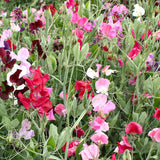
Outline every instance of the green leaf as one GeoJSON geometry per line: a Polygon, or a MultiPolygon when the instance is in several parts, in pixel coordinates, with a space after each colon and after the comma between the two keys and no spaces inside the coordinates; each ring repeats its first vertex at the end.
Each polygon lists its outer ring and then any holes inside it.
{"type": "Polygon", "coordinates": [[[51,155],[50,154],[49,159],[58,160],[63,160],[53,155],[51,155]]]}
{"type": "Polygon", "coordinates": [[[148,93],[152,95],[153,93],[153,82],[151,76],[146,80],[144,82],[143,90],[148,93]]]}
{"type": "Polygon", "coordinates": [[[78,43],[73,47],[73,51],[76,61],[79,62],[80,60],[80,44],[78,43]]]}
{"type": "Polygon", "coordinates": [[[82,62],[85,58],[89,50],[89,46],[87,42],[86,44],[84,44],[80,52],[80,62],[82,62]]]}
{"type": "Polygon", "coordinates": [[[62,148],[63,144],[64,145],[68,138],[68,135],[70,138],[70,131],[69,133],[70,129],[69,130],[67,126],[66,128],[64,128],[60,135],[58,139],[57,148],[58,149],[62,148]]]}
{"type": "Polygon", "coordinates": [[[142,125],[145,125],[143,124],[148,122],[146,121],[148,121],[146,112],[142,112],[139,118],[138,122],[142,125]]]}
{"type": "Polygon", "coordinates": [[[109,124],[110,127],[114,127],[114,126],[116,123],[118,119],[119,113],[119,111],[115,117],[114,115],[114,117],[110,123],[109,124]]]}
{"type": "Polygon", "coordinates": [[[54,56],[50,55],[51,56],[47,56],[47,62],[50,75],[51,74],[53,74],[57,68],[57,64],[56,60],[54,56]]]}
{"type": "Polygon", "coordinates": [[[53,136],[50,136],[47,141],[46,147],[47,145],[47,149],[49,152],[53,151],[56,146],[56,144],[54,140],[53,136]]]}
{"type": "Polygon", "coordinates": [[[83,147],[84,141],[84,139],[78,146],[76,149],[75,156],[76,154],[76,159],[79,160],[81,160],[81,156],[79,154],[83,147]]]}
{"type": "Polygon", "coordinates": [[[50,124],[49,134],[50,138],[51,136],[55,138],[54,139],[55,144],[57,144],[58,139],[59,135],[57,131],[57,127],[53,124],[50,124]]]}
{"type": "Polygon", "coordinates": [[[135,112],[132,113],[133,119],[133,121],[137,122],[138,120],[139,114],[135,112]]]}
{"type": "Polygon", "coordinates": [[[153,80],[153,95],[157,96],[158,93],[159,95],[160,87],[160,77],[153,80]]]}

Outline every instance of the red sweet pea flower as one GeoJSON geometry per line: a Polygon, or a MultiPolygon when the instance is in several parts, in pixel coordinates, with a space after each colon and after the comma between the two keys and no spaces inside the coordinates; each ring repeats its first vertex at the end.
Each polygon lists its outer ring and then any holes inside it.
{"type": "MultiPolygon", "coordinates": [[[[26,81],[28,87],[31,89],[30,96],[29,98],[23,97],[25,96],[21,93],[22,92],[18,93],[18,96],[20,101],[24,106],[27,109],[31,108],[32,109],[34,108],[39,110],[40,115],[44,115],[42,114],[45,113],[47,117],[48,112],[52,109],[52,104],[49,99],[50,97],[50,89],[45,87],[45,83],[48,81],[49,77],[48,73],[43,76],[42,76],[40,71],[40,67],[37,69],[31,69],[31,72],[33,75],[32,79],[26,78],[28,77],[23,77],[26,81]]],[[[50,118],[49,120],[51,120],[50,118]]]]}
{"type": "Polygon", "coordinates": [[[12,49],[16,49],[18,47],[13,43],[10,41],[13,39],[8,39],[7,41],[9,45],[10,48],[12,49]]]}
{"type": "Polygon", "coordinates": [[[79,138],[85,134],[84,130],[79,127],[80,126],[76,126],[76,129],[74,131],[76,134],[78,138],[79,136],[79,138]]]}
{"type": "Polygon", "coordinates": [[[55,14],[55,13],[57,10],[52,3],[51,5],[50,3],[49,8],[52,14],[52,18],[55,14]]]}
{"type": "Polygon", "coordinates": [[[123,136],[125,137],[122,136],[123,141],[121,142],[117,142],[118,144],[118,148],[119,154],[125,153],[123,152],[127,149],[131,151],[132,150],[133,150],[132,146],[130,145],[127,139],[127,135],[123,136]]]}
{"type": "Polygon", "coordinates": [[[88,85],[92,82],[90,81],[79,81],[77,80],[75,84],[75,90],[78,91],[79,90],[80,91],[78,96],[82,101],[83,97],[83,96],[85,92],[85,90],[88,92],[92,89],[90,85],[88,85]]]}
{"type": "Polygon", "coordinates": [[[126,127],[125,130],[126,134],[133,134],[131,135],[138,134],[142,134],[143,130],[141,126],[141,125],[136,122],[132,121],[134,122],[130,122],[126,127]]]}
{"type": "Polygon", "coordinates": [[[158,120],[160,119],[160,108],[155,107],[156,111],[153,116],[155,118],[158,120]]]}

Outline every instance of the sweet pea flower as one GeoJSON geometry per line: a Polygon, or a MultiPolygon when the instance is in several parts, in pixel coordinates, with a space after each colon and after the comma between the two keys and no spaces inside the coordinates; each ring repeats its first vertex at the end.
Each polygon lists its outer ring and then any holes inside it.
{"type": "Polygon", "coordinates": [[[87,59],[88,57],[88,56],[92,54],[91,52],[88,52],[86,56],[87,59]]]}
{"type": "Polygon", "coordinates": [[[108,79],[100,78],[96,81],[95,86],[98,94],[99,93],[100,93],[108,95],[108,88],[110,84],[110,81],[108,79]]]}
{"type": "Polygon", "coordinates": [[[57,107],[54,108],[54,110],[58,115],[62,116],[63,115],[65,117],[67,113],[67,111],[64,105],[63,104],[59,104],[55,106],[57,107]]]}
{"type": "Polygon", "coordinates": [[[155,128],[147,134],[149,135],[147,136],[150,136],[151,137],[153,141],[160,142],[160,128],[155,128]]]}
{"type": "Polygon", "coordinates": [[[160,119],[160,108],[155,107],[156,111],[153,116],[155,118],[158,120],[160,119]]]}
{"type": "Polygon", "coordinates": [[[76,22],[77,24],[80,18],[81,18],[78,13],[74,13],[71,17],[71,21],[70,19],[71,23],[74,23],[75,24],[76,22]]]}
{"type": "Polygon", "coordinates": [[[134,4],[134,10],[132,11],[134,11],[132,15],[135,17],[139,17],[144,15],[145,14],[145,10],[140,6],[138,5],[140,4],[136,4],[135,6],[134,4]]]}
{"type": "Polygon", "coordinates": [[[102,132],[100,131],[96,131],[96,133],[95,134],[91,136],[91,140],[99,145],[104,144],[108,144],[108,136],[102,132]]]}
{"type": "Polygon", "coordinates": [[[160,30],[157,31],[153,34],[156,36],[155,40],[160,40],[160,30]]]}
{"type": "Polygon", "coordinates": [[[116,142],[118,143],[118,148],[116,148],[114,152],[119,152],[119,154],[125,153],[123,152],[127,149],[131,151],[132,150],[133,150],[132,146],[130,145],[127,139],[127,135],[124,136],[122,136],[122,140],[124,140],[120,142],[116,142]]]}
{"type": "Polygon", "coordinates": [[[93,79],[97,77],[99,77],[99,73],[100,69],[102,66],[101,64],[96,64],[97,68],[97,72],[96,72],[90,68],[88,68],[87,73],[86,73],[88,77],[92,78],[93,79]]]}
{"type": "Polygon", "coordinates": [[[127,134],[133,134],[131,135],[138,134],[142,134],[143,130],[141,125],[136,122],[132,121],[134,122],[130,122],[125,128],[126,135],[127,134]]]}
{"type": "Polygon", "coordinates": [[[106,36],[111,39],[117,36],[116,30],[112,28],[112,26],[108,24],[104,23],[101,23],[100,28],[101,31],[104,36],[106,36]]]}
{"type": "Polygon", "coordinates": [[[115,72],[115,70],[109,69],[110,65],[106,65],[102,70],[102,74],[103,73],[107,74],[105,75],[108,76],[115,72]]]}
{"type": "Polygon", "coordinates": [[[106,121],[100,117],[95,117],[94,121],[90,121],[89,124],[90,125],[92,125],[92,129],[96,131],[104,131],[105,132],[109,130],[109,126],[108,123],[104,122],[106,121]]]}
{"type": "Polygon", "coordinates": [[[79,153],[82,157],[82,160],[93,160],[98,158],[99,157],[99,153],[100,151],[98,146],[94,144],[93,144],[89,146],[87,144],[83,144],[84,148],[84,150],[83,150],[79,153]]]}
{"type": "Polygon", "coordinates": [[[19,32],[20,30],[20,28],[18,24],[16,26],[15,23],[11,23],[11,29],[14,31],[19,32]]]}
{"type": "Polygon", "coordinates": [[[33,130],[29,130],[31,127],[31,125],[29,121],[27,120],[29,119],[24,119],[22,122],[22,127],[19,131],[19,133],[15,132],[14,134],[16,135],[16,138],[23,138],[27,140],[34,136],[35,136],[34,131],[33,130]]]}
{"type": "Polygon", "coordinates": [[[77,137],[79,137],[79,138],[85,134],[84,130],[78,126],[76,126],[76,130],[75,128],[74,133],[76,133],[77,137]]]}

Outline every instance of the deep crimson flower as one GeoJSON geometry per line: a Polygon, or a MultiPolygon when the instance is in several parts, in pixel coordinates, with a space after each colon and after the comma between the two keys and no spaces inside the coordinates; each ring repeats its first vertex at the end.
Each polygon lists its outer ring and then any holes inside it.
{"type": "Polygon", "coordinates": [[[106,51],[108,51],[108,47],[106,45],[102,47],[104,51],[108,52],[106,51]]]}
{"type": "Polygon", "coordinates": [[[41,46],[39,40],[33,40],[32,42],[31,49],[32,49],[31,53],[34,53],[35,47],[37,49],[39,57],[39,59],[42,55],[43,54],[43,57],[42,57],[45,61],[46,57],[46,54],[44,54],[43,53],[42,47],[41,46]]]}
{"type": "Polygon", "coordinates": [[[15,18],[16,19],[20,20],[22,15],[22,12],[20,8],[18,8],[14,10],[14,14],[15,18]]]}
{"type": "Polygon", "coordinates": [[[2,83],[3,83],[5,89],[4,90],[2,86],[0,86],[0,98],[4,100],[8,99],[9,97],[9,93],[14,91],[14,87],[12,86],[7,85],[7,81],[3,81],[2,83]]]}
{"type": "Polygon", "coordinates": [[[133,94],[130,96],[132,96],[131,101],[134,102],[135,105],[138,103],[137,96],[135,93],[131,93],[133,94]]]}
{"type": "Polygon", "coordinates": [[[85,90],[88,92],[92,89],[90,85],[91,81],[79,81],[77,80],[75,84],[75,89],[76,91],[80,91],[78,96],[82,101],[83,97],[83,96],[85,92],[85,90]]]}
{"type": "Polygon", "coordinates": [[[2,62],[4,65],[4,70],[5,72],[7,68],[11,68],[9,69],[13,68],[14,65],[16,61],[16,59],[11,59],[10,54],[9,56],[10,52],[8,50],[7,52],[2,48],[0,48],[0,57],[2,61],[2,62]]]}
{"type": "Polygon", "coordinates": [[[76,130],[75,128],[74,133],[76,133],[77,137],[79,137],[79,138],[85,134],[84,130],[82,129],[78,126],[76,126],[76,130]]]}
{"type": "Polygon", "coordinates": [[[131,135],[138,134],[142,134],[143,130],[141,125],[136,122],[132,121],[134,122],[130,122],[125,128],[126,135],[127,134],[133,134],[131,135]]]}
{"type": "Polygon", "coordinates": [[[29,24],[30,31],[28,32],[34,33],[34,29],[35,30],[37,31],[38,29],[43,27],[43,22],[40,20],[35,21],[37,22],[33,22],[29,24]]]}
{"type": "Polygon", "coordinates": [[[155,107],[156,111],[153,116],[155,118],[158,120],[160,119],[160,108],[155,107]]]}
{"type": "Polygon", "coordinates": [[[13,39],[8,39],[7,41],[9,45],[10,48],[15,49],[18,47],[13,43],[10,41],[13,39]]]}
{"type": "Polygon", "coordinates": [[[51,5],[50,3],[49,8],[52,14],[52,18],[57,10],[52,3],[51,5]]]}
{"type": "Polygon", "coordinates": [[[133,150],[132,146],[130,145],[127,139],[127,135],[123,136],[122,135],[122,140],[124,141],[120,142],[116,142],[118,143],[118,148],[119,154],[125,153],[123,152],[127,149],[131,151],[132,150],[133,150]]]}

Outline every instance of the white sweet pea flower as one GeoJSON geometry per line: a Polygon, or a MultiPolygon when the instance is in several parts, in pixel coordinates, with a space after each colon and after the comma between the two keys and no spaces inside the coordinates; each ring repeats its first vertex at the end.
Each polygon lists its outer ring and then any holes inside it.
{"type": "Polygon", "coordinates": [[[11,30],[16,31],[16,32],[20,31],[20,28],[18,24],[16,26],[15,23],[11,23],[11,30]]]}
{"type": "Polygon", "coordinates": [[[86,73],[88,77],[92,78],[93,79],[97,77],[98,77],[98,76],[97,72],[96,72],[90,68],[88,68],[87,73],[86,73]]]}
{"type": "Polygon", "coordinates": [[[109,69],[110,65],[106,65],[102,70],[102,74],[103,73],[107,74],[105,75],[108,76],[115,72],[116,70],[109,69]]]}
{"type": "Polygon", "coordinates": [[[145,14],[145,10],[140,6],[138,5],[140,4],[137,4],[133,6],[135,7],[133,11],[134,11],[132,15],[135,17],[139,17],[144,15],[145,14]]]}

